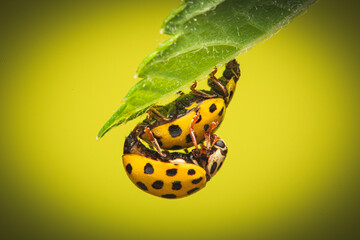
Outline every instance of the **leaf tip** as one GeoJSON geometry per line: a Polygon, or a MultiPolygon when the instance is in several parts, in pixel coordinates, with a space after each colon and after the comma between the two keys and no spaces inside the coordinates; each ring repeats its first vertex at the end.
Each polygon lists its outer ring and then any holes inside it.
{"type": "Polygon", "coordinates": [[[102,138],[105,133],[104,134],[103,127],[98,133],[96,137],[96,141],[98,141],[102,138]]]}

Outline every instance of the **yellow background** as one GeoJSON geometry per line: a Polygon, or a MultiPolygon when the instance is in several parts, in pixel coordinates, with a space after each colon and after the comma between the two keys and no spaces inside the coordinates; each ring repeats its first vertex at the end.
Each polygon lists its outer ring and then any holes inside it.
{"type": "Polygon", "coordinates": [[[121,100],[136,81],[133,76],[142,59],[168,37],[158,34],[162,21],[180,3],[174,0],[151,1],[51,1],[12,1],[0,4],[0,88],[1,138],[0,143],[1,239],[257,239],[357,239],[359,220],[359,147],[359,24],[358,7],[349,1],[320,1],[269,40],[257,45],[238,58],[243,74],[222,126],[217,133],[228,143],[229,153],[222,169],[206,188],[190,197],[178,200],[161,199],[144,193],[136,188],[127,177],[123,168],[121,158],[124,139],[140,119],[114,129],[99,141],[94,140],[97,132],[119,106],[121,100]]]}

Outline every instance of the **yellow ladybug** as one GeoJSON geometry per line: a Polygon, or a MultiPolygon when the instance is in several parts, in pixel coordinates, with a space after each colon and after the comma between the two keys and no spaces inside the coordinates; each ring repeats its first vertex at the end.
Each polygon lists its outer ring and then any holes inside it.
{"type": "Polygon", "coordinates": [[[195,149],[191,153],[171,152],[166,151],[163,157],[158,152],[145,147],[137,137],[136,131],[133,131],[127,138],[124,145],[123,165],[128,176],[135,185],[142,190],[150,194],[164,198],[179,198],[187,196],[205,187],[206,183],[216,174],[221,167],[225,159],[227,152],[227,148],[225,142],[220,138],[214,135],[212,139],[213,143],[208,150],[204,147],[199,151],[195,149]]]}
{"type": "Polygon", "coordinates": [[[138,125],[142,127],[143,131],[139,136],[147,142],[152,142],[157,151],[161,153],[161,149],[170,150],[175,150],[193,147],[197,147],[198,143],[204,140],[205,133],[212,123],[216,122],[220,124],[224,117],[226,109],[232,97],[236,87],[236,83],[240,76],[240,72],[239,65],[236,60],[232,60],[227,64],[222,77],[218,79],[215,78],[216,68],[210,75],[208,83],[210,87],[210,91],[200,90],[196,90],[196,82],[192,85],[190,94],[183,94],[174,101],[167,105],[150,109],[148,117],[143,122],[138,125]]]}

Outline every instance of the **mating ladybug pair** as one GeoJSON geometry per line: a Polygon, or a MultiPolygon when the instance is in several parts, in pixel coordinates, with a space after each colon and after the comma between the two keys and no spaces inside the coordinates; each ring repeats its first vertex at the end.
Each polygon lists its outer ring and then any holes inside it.
{"type": "Polygon", "coordinates": [[[225,159],[228,150],[224,141],[213,133],[221,123],[224,117],[226,109],[234,93],[240,74],[239,64],[233,59],[227,64],[222,77],[218,79],[215,77],[216,69],[211,73],[208,82],[211,90],[196,90],[196,81],[191,87],[191,92],[187,94],[180,92],[180,96],[174,101],[164,106],[154,106],[147,111],[147,118],[139,124],[135,128],[125,140],[123,161],[126,172],[131,181],[141,189],[151,194],[165,198],[180,198],[191,194],[203,188],[206,184],[220,169],[225,159]],[[183,149],[184,152],[168,151],[183,149]],[[149,144],[149,148],[144,145],[143,141],[149,144]],[[189,147],[195,147],[189,152],[189,147]]]}

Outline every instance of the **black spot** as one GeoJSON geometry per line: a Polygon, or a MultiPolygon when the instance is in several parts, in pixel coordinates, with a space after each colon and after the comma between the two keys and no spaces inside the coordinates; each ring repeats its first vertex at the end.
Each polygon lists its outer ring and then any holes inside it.
{"type": "Polygon", "coordinates": [[[224,110],[224,106],[218,114],[218,116],[222,116],[224,110]]]}
{"type": "Polygon", "coordinates": [[[159,180],[155,181],[152,185],[152,187],[155,189],[161,189],[163,186],[164,185],[163,181],[159,180]]]}
{"type": "Polygon", "coordinates": [[[235,92],[231,91],[229,97],[229,102],[230,102],[233,96],[233,93],[235,92]]]}
{"type": "Polygon", "coordinates": [[[172,189],[175,190],[179,190],[183,187],[182,186],[180,181],[174,181],[172,184],[172,189]]]}
{"type": "Polygon", "coordinates": [[[126,171],[129,173],[127,174],[131,174],[132,171],[132,167],[130,163],[129,162],[126,166],[126,171]]]}
{"type": "Polygon", "coordinates": [[[182,149],[182,146],[178,145],[173,145],[175,146],[172,146],[170,150],[177,150],[182,149]]]}
{"type": "Polygon", "coordinates": [[[212,104],[209,108],[209,110],[212,114],[217,108],[215,104],[214,104],[212,104]]]}
{"type": "Polygon", "coordinates": [[[223,164],[223,162],[221,162],[218,168],[218,172],[219,171],[223,164]]]}
{"type": "Polygon", "coordinates": [[[191,194],[198,191],[200,189],[198,188],[194,188],[192,189],[188,191],[187,192],[189,196],[191,194]]]}
{"type": "Polygon", "coordinates": [[[137,186],[143,190],[147,191],[148,190],[145,184],[139,181],[139,182],[136,183],[137,186]]]}
{"type": "Polygon", "coordinates": [[[188,175],[194,175],[195,174],[195,170],[193,169],[189,169],[188,171],[188,175]]]}
{"type": "Polygon", "coordinates": [[[182,133],[182,132],[181,128],[177,125],[171,125],[168,130],[171,136],[174,137],[180,136],[182,133]]]}
{"type": "Polygon", "coordinates": [[[211,174],[213,174],[215,171],[217,167],[217,162],[216,162],[211,166],[210,173],[211,174]]]}
{"type": "Polygon", "coordinates": [[[205,124],[204,126],[204,130],[207,131],[209,128],[209,124],[205,124]]]}
{"type": "Polygon", "coordinates": [[[153,166],[149,163],[147,163],[144,168],[144,173],[147,174],[153,174],[154,170],[153,166]]]}
{"type": "Polygon", "coordinates": [[[176,195],[172,194],[166,194],[161,196],[164,198],[167,198],[172,199],[176,198],[176,195]]]}
{"type": "Polygon", "coordinates": [[[192,142],[192,139],[190,134],[189,133],[186,137],[186,143],[188,143],[192,142]]]}
{"type": "Polygon", "coordinates": [[[169,169],[167,170],[166,171],[166,175],[169,176],[175,176],[177,173],[177,169],[169,169]]]}
{"type": "Polygon", "coordinates": [[[191,182],[194,184],[196,184],[200,183],[203,178],[201,177],[197,179],[195,179],[191,182]]]}
{"type": "Polygon", "coordinates": [[[226,156],[228,151],[228,149],[222,150],[220,149],[221,154],[224,156],[226,156]]]}
{"type": "Polygon", "coordinates": [[[200,114],[199,117],[197,121],[195,122],[198,123],[202,120],[202,116],[200,114]]]}
{"type": "Polygon", "coordinates": [[[217,140],[214,145],[219,146],[217,147],[224,148],[225,147],[225,143],[221,140],[217,140]]]}

